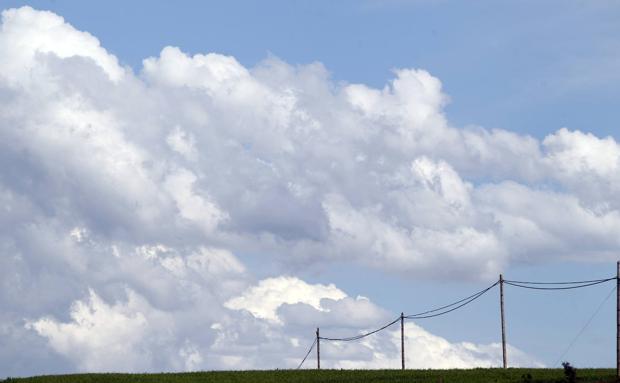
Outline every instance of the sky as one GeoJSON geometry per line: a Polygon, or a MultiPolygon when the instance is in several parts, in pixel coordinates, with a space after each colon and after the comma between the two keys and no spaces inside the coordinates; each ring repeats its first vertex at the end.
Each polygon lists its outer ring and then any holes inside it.
{"type": "MultiPolygon", "coordinates": [[[[381,326],[402,313],[418,312],[454,301],[493,284],[502,272],[507,279],[543,281],[588,280],[615,276],[620,244],[620,147],[617,126],[620,95],[620,7],[614,1],[466,2],[421,0],[311,1],[147,2],[0,1],[0,282],[0,377],[88,371],[178,371],[296,367],[312,342],[316,326],[324,336],[349,336],[381,326]]],[[[615,359],[614,282],[571,291],[534,291],[505,286],[509,366],[554,366],[564,359],[579,367],[612,367],[615,359]]],[[[467,307],[438,318],[406,321],[406,364],[413,368],[465,368],[501,365],[499,294],[497,287],[467,307]]],[[[395,327],[358,342],[321,344],[323,368],[400,368],[399,330],[395,327]]],[[[317,363],[312,353],[304,367],[311,368],[317,363]]]]}

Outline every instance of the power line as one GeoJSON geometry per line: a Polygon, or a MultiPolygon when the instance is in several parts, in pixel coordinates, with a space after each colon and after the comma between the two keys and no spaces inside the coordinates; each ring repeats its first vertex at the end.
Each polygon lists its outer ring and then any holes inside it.
{"type": "MultiPolygon", "coordinates": [[[[456,310],[474,301],[498,284],[499,281],[486,288],[476,293],[452,303],[432,310],[425,311],[420,313],[404,316],[407,319],[421,319],[434,317],[446,314],[456,310]],[[437,313],[436,312],[450,308],[452,309],[437,313]],[[430,313],[431,315],[425,315],[430,313]]],[[[331,341],[353,341],[361,339],[381,331],[391,326],[400,320],[400,315],[399,317],[379,328],[372,331],[354,336],[341,338],[320,337],[320,339],[331,341]]]]}
{"type": "Polygon", "coordinates": [[[375,330],[362,334],[355,336],[343,338],[335,338],[323,337],[319,337],[319,339],[330,341],[352,341],[361,339],[381,331],[391,326],[397,322],[401,320],[400,316],[391,322],[375,330]]]}
{"type": "Polygon", "coordinates": [[[300,369],[307,358],[310,354],[316,344],[317,340],[316,337],[313,342],[305,356],[296,369],[300,369]]]}
{"type": "Polygon", "coordinates": [[[555,361],[554,366],[558,364],[570,350],[577,340],[591,323],[596,316],[600,311],[604,305],[609,299],[616,290],[617,286],[615,286],[606,297],[599,305],[595,311],[585,324],[571,341],[568,346],[557,360],[555,361]]]}
{"type": "Polygon", "coordinates": [[[596,282],[606,281],[616,279],[616,277],[612,277],[608,278],[604,278],[592,280],[576,281],[572,281],[550,282],[543,282],[527,281],[507,280],[503,280],[506,282],[521,284],[545,285],[561,285],[580,284],[584,284],[596,282]]]}
{"type": "MultiPolygon", "coordinates": [[[[402,315],[381,327],[371,331],[350,337],[337,338],[325,337],[320,337],[317,328],[317,336],[303,359],[297,368],[300,369],[316,345],[318,348],[319,340],[348,342],[358,340],[369,336],[379,332],[387,328],[404,319],[421,319],[437,317],[457,310],[475,301],[499,284],[502,283],[521,288],[537,290],[565,290],[582,288],[601,284],[613,280],[617,280],[618,277],[600,279],[577,281],[562,281],[558,282],[502,280],[500,274],[500,279],[488,287],[469,296],[449,304],[430,310],[414,314],[406,315],[402,315]]],[[[614,288],[600,305],[577,335],[572,341],[559,359],[563,358],[577,340],[589,325],[616,288],[614,288]]]]}
{"type": "Polygon", "coordinates": [[[615,276],[614,278],[610,278],[599,280],[593,281],[588,283],[584,283],[577,285],[572,286],[554,287],[544,287],[527,285],[519,283],[510,282],[508,281],[504,281],[506,284],[517,287],[536,290],[564,290],[575,289],[592,286],[600,284],[607,282],[611,280],[616,280],[615,276]]]}
{"type": "Polygon", "coordinates": [[[447,314],[460,308],[466,305],[471,303],[483,295],[494,287],[499,284],[499,280],[490,286],[474,294],[453,303],[431,310],[415,314],[405,316],[405,318],[410,319],[422,319],[435,317],[447,314]],[[445,309],[450,308],[451,306],[452,308],[435,314],[431,314],[445,309]],[[452,306],[458,305],[455,307],[452,306]]]}

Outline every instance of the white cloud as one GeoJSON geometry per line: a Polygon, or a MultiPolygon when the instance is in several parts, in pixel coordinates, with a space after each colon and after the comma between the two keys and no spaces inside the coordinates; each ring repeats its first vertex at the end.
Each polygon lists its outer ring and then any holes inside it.
{"type": "Polygon", "coordinates": [[[39,64],[37,55],[52,54],[62,58],[80,57],[91,60],[106,73],[109,78],[114,81],[118,81],[124,76],[124,70],[119,66],[116,58],[101,47],[99,41],[89,33],[78,31],[65,22],[63,18],[51,12],[38,11],[28,7],[24,7],[17,9],[10,9],[2,12],[2,32],[0,36],[0,57],[5,57],[0,62],[1,73],[5,73],[5,76],[10,75],[7,79],[28,83],[29,72],[39,64]]]}
{"type": "MultiPolygon", "coordinates": [[[[363,297],[351,298],[334,286],[311,285],[294,277],[264,279],[224,304],[234,310],[228,313],[220,311],[218,319],[205,319],[198,306],[185,310],[163,310],[155,307],[136,291],[126,288],[120,300],[109,304],[91,288],[86,298],[75,301],[71,306],[69,322],[64,322],[49,316],[29,321],[26,326],[45,338],[52,349],[75,363],[75,368],[81,371],[141,371],[295,367],[307,347],[313,327],[320,326],[324,334],[363,332],[376,327],[391,319],[387,312],[363,297]],[[202,336],[196,336],[196,329],[201,329],[202,336]],[[253,314],[249,318],[245,312],[253,314]]],[[[501,349],[498,344],[480,345],[469,343],[452,343],[445,339],[431,334],[412,322],[407,322],[405,329],[407,361],[409,368],[469,368],[477,366],[497,366],[501,360],[501,349]]],[[[323,365],[329,368],[393,368],[399,364],[400,331],[393,328],[356,342],[350,343],[322,341],[323,365]]],[[[509,347],[512,365],[540,366],[539,362],[519,350],[509,347]]]]}
{"type": "Polygon", "coordinates": [[[547,136],[542,143],[547,151],[547,159],[558,173],[568,176],[572,176],[591,173],[603,177],[617,177],[620,158],[620,148],[616,142],[612,137],[601,139],[590,133],[585,133],[578,131],[570,131],[563,127],[554,134],[547,136]]]}
{"type": "Polygon", "coordinates": [[[161,52],[159,58],[150,58],[143,60],[144,74],[152,81],[171,86],[201,87],[211,92],[218,92],[221,88],[230,89],[229,84],[235,85],[237,81],[251,79],[248,70],[238,63],[234,57],[211,53],[206,55],[199,54],[189,57],[178,48],[167,46],[161,52]]]}
{"type": "Polygon", "coordinates": [[[51,347],[58,352],[69,357],[75,361],[79,369],[85,371],[104,371],[145,369],[149,368],[149,353],[139,345],[142,341],[157,335],[143,312],[146,303],[142,301],[134,294],[130,292],[127,304],[118,304],[111,306],[104,302],[91,289],[88,301],[76,301],[71,310],[72,323],[60,323],[50,318],[43,318],[27,325],[49,340],[51,347]]]}
{"type": "MultiPolygon", "coordinates": [[[[335,84],[321,63],[293,66],[272,57],[248,69],[232,57],[212,53],[191,56],[174,47],[165,47],[158,57],[146,58],[138,76],[126,69],[90,34],[76,30],[56,14],[24,8],[3,11],[0,33],[0,227],[1,330],[11,333],[11,359],[0,363],[3,371],[24,373],[20,345],[42,349],[42,335],[52,349],[66,357],[60,361],[42,353],[35,358],[41,371],[85,369],[145,369],[250,368],[296,364],[289,353],[303,354],[308,327],[333,325],[352,330],[370,328],[387,317],[386,311],[366,299],[349,297],[334,285],[310,285],[299,278],[338,262],[351,262],[381,273],[404,273],[417,278],[453,277],[479,279],[494,275],[512,262],[555,259],[588,261],[615,259],[619,249],[620,148],[615,140],[564,128],[542,140],[506,131],[451,127],[443,109],[448,101],[440,80],[421,69],[400,69],[382,90],[362,84],[335,84]],[[127,358],[109,355],[97,363],[96,352],[117,337],[91,336],[92,331],[126,334],[127,358]],[[255,273],[276,276],[253,285],[255,273]],[[158,360],[159,344],[148,341],[149,336],[167,345],[158,360]],[[21,326],[23,318],[34,319],[29,332],[21,326]]],[[[497,351],[494,345],[457,345],[433,338],[433,349],[424,365],[494,363],[497,351]]],[[[340,362],[366,366],[393,359],[393,344],[365,346],[367,352],[340,362]]]]}
{"type": "Polygon", "coordinates": [[[210,232],[214,230],[220,222],[227,219],[228,215],[220,210],[216,204],[211,201],[208,195],[199,196],[192,190],[197,180],[197,176],[187,169],[180,168],[166,177],[163,186],[170,194],[176,203],[176,205],[182,217],[199,224],[205,231],[210,232]]]}
{"type": "Polygon", "coordinates": [[[396,79],[388,86],[381,90],[372,89],[360,84],[352,85],[345,88],[347,99],[354,107],[358,108],[365,114],[377,119],[390,118],[399,118],[401,121],[393,121],[404,125],[402,130],[415,129],[426,129],[429,123],[445,123],[441,110],[448,98],[441,92],[441,82],[424,70],[402,69],[395,71],[396,79]]]}
{"type": "Polygon", "coordinates": [[[453,170],[451,166],[444,162],[435,163],[425,157],[415,158],[412,164],[412,171],[414,178],[420,181],[423,186],[438,195],[448,204],[458,210],[464,210],[470,208],[469,193],[471,186],[463,182],[459,175],[453,170]]]}
{"type": "Polygon", "coordinates": [[[236,274],[245,273],[245,267],[228,251],[221,249],[200,248],[200,251],[187,257],[187,262],[190,267],[195,270],[204,273],[205,277],[213,274],[217,275],[236,274]]]}
{"type": "Polygon", "coordinates": [[[171,148],[173,150],[177,152],[189,160],[195,160],[197,155],[197,151],[195,145],[195,140],[193,136],[188,134],[184,131],[177,125],[172,132],[167,136],[166,141],[171,148]]]}
{"type": "Polygon", "coordinates": [[[278,321],[278,317],[275,311],[283,304],[288,304],[305,303],[318,310],[327,310],[321,306],[321,299],[325,298],[334,299],[341,299],[345,297],[345,293],[338,289],[333,285],[310,285],[297,278],[283,276],[263,280],[257,285],[246,291],[243,295],[234,298],[226,302],[225,306],[229,308],[238,310],[243,309],[248,311],[258,318],[278,321]]]}
{"type": "Polygon", "coordinates": [[[547,260],[557,258],[587,261],[610,259],[614,257],[613,253],[619,244],[618,238],[610,234],[620,229],[620,216],[617,210],[605,208],[598,211],[587,206],[576,196],[548,190],[533,190],[525,186],[510,181],[495,185],[487,185],[476,191],[476,199],[480,201],[481,209],[488,210],[499,223],[499,236],[511,255],[515,259],[534,261],[544,255],[547,260]]]}

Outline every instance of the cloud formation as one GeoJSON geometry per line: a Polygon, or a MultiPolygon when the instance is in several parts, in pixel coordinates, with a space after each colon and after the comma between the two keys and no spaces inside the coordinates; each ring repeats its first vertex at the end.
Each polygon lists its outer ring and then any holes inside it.
{"type": "MultiPolygon", "coordinates": [[[[174,47],[165,47],[158,57],[146,58],[139,73],[122,66],[92,35],[76,30],[57,15],[27,7],[3,11],[0,38],[0,276],[0,322],[2,369],[11,374],[82,370],[130,370],[294,367],[306,348],[308,329],[318,325],[351,331],[373,327],[389,317],[384,309],[362,297],[353,298],[333,285],[312,285],[295,276],[278,276],[284,267],[290,275],[345,261],[383,272],[430,278],[453,276],[468,279],[490,279],[509,263],[550,259],[607,260],[618,254],[620,221],[618,201],[620,147],[615,140],[564,128],[541,140],[502,130],[452,127],[442,111],[448,100],[438,79],[422,69],[399,69],[382,90],[359,84],[335,84],[321,63],[293,66],[273,57],[247,69],[233,57],[212,53],[191,56],[174,47]],[[273,265],[273,277],[260,280],[245,265],[247,259],[273,265]],[[55,351],[30,354],[28,363],[20,358],[25,347],[55,351]]],[[[411,355],[427,355],[425,359],[411,359],[411,366],[434,367],[489,365],[498,363],[497,345],[453,344],[410,324],[411,355]]],[[[379,367],[393,362],[398,354],[393,338],[364,342],[362,351],[337,344],[326,346],[326,364],[336,367],[379,367]],[[338,351],[344,360],[328,359],[338,351]]],[[[538,363],[517,350],[516,363],[538,363]]]]}

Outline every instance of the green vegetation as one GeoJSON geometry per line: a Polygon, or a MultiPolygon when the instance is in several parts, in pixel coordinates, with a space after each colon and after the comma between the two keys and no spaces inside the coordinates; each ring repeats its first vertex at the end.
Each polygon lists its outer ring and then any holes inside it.
{"type": "MultiPolygon", "coordinates": [[[[2,382],[21,383],[100,383],[106,382],[119,383],[206,383],[210,382],[217,383],[325,383],[342,382],[405,383],[560,383],[566,383],[570,379],[562,369],[525,369],[511,368],[506,370],[500,369],[440,370],[318,370],[237,371],[155,374],[86,374],[43,376],[24,378],[10,378],[2,382]]],[[[576,382],[616,382],[614,369],[576,369],[576,382]]]]}

